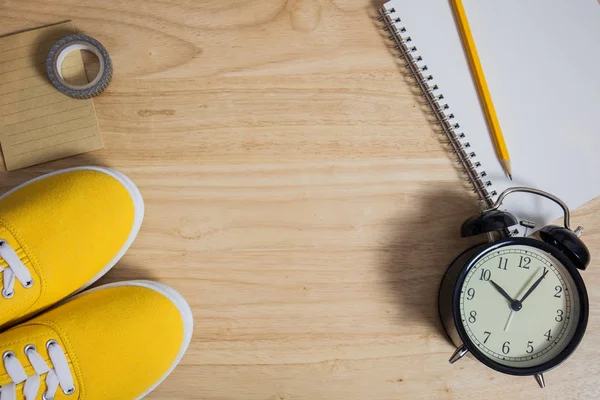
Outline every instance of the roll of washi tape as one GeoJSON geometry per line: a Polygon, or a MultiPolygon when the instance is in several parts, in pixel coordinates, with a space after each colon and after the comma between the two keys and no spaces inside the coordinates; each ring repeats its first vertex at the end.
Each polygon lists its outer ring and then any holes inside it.
{"type": "Polygon", "coordinates": [[[61,92],[74,98],[83,99],[90,98],[99,94],[109,85],[112,77],[112,64],[108,53],[105,47],[95,39],[89,36],[80,34],[74,34],[62,38],[50,49],[46,61],[46,70],[51,83],[61,92]],[[86,50],[91,52],[96,55],[99,61],[99,71],[96,77],[86,84],[82,85],[78,85],[67,82],[63,77],[62,70],[62,65],[66,56],[75,50],[86,50]]]}

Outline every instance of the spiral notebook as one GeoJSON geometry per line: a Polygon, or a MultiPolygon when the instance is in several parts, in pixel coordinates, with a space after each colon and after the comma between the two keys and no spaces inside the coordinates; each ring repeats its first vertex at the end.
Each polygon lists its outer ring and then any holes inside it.
{"type": "MultiPolygon", "coordinates": [[[[548,191],[565,201],[572,210],[600,195],[600,126],[598,119],[600,111],[600,6],[599,0],[517,0],[491,1],[467,0],[463,1],[486,78],[512,159],[513,181],[506,178],[496,155],[449,0],[394,0],[385,4],[380,13],[390,35],[422,90],[480,198],[489,204],[508,186],[526,186],[548,191]]],[[[537,229],[562,216],[561,208],[546,200],[529,194],[514,194],[505,200],[503,207],[522,219],[534,221],[537,229]]],[[[520,228],[520,234],[530,233],[524,229],[520,228]]]]}

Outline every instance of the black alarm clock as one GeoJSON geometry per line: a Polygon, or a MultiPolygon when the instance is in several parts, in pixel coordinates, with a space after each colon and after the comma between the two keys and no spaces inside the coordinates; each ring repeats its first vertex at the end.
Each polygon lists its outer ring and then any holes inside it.
{"type": "Polygon", "coordinates": [[[457,349],[449,360],[451,364],[468,354],[487,366],[501,373],[522,376],[534,376],[541,388],[545,386],[543,374],[566,360],[575,350],[583,338],[587,326],[589,305],[586,288],[578,270],[585,270],[590,260],[589,251],[580,238],[584,228],[570,229],[570,214],[567,205],[556,197],[540,190],[522,187],[514,187],[503,191],[491,208],[465,221],[461,230],[462,237],[484,234],[488,235],[489,241],[466,250],[451,263],[442,280],[439,293],[439,312],[444,329],[457,349]],[[513,192],[526,192],[542,196],[555,202],[564,210],[564,226],[545,226],[536,233],[536,237],[512,237],[508,228],[520,223],[510,212],[498,210],[504,198],[513,192]]]}

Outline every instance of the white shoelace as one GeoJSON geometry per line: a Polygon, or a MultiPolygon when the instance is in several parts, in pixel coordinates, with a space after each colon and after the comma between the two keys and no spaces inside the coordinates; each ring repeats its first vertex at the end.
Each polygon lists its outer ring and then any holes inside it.
{"type": "Polygon", "coordinates": [[[22,365],[13,352],[5,352],[3,356],[3,362],[5,370],[13,382],[0,386],[0,400],[16,400],[17,396],[16,385],[25,382],[23,389],[23,393],[25,400],[36,400],[41,384],[40,376],[47,373],[45,381],[47,389],[43,394],[41,398],[45,400],[53,400],[59,386],[66,395],[74,394],[75,390],[74,381],[64,351],[56,341],[50,340],[47,345],[49,356],[54,368],[49,367],[34,346],[30,345],[25,348],[25,353],[36,374],[28,377],[22,365]]]}
{"type": "Polygon", "coordinates": [[[6,241],[0,239],[0,256],[8,265],[7,269],[0,266],[0,272],[3,272],[3,283],[2,296],[5,298],[11,298],[14,294],[15,277],[25,288],[30,288],[33,284],[32,276],[27,268],[20,259],[16,252],[13,249],[6,241]]]}

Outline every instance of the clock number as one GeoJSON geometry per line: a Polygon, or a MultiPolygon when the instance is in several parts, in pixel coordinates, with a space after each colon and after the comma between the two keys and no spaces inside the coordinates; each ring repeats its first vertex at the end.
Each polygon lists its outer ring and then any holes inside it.
{"type": "Polygon", "coordinates": [[[526,352],[529,354],[533,353],[534,349],[534,347],[532,345],[533,341],[528,341],[527,346],[526,352]]]}
{"type": "Polygon", "coordinates": [[[483,343],[485,343],[483,344],[487,343],[488,340],[491,335],[491,332],[486,331],[485,330],[484,335],[488,335],[487,336],[485,339],[483,343]]]}
{"type": "Polygon", "coordinates": [[[475,289],[473,288],[469,288],[467,292],[467,298],[468,300],[472,300],[474,298],[475,294],[475,289]]]}
{"type": "Polygon", "coordinates": [[[563,310],[559,309],[557,311],[557,316],[556,314],[555,321],[557,322],[561,322],[563,319],[563,314],[564,314],[563,310]]]}
{"type": "Polygon", "coordinates": [[[501,257],[499,258],[499,262],[498,269],[508,270],[507,269],[507,265],[508,259],[501,257]]]}
{"type": "Polygon", "coordinates": [[[483,281],[489,281],[491,277],[491,271],[487,269],[482,269],[481,272],[480,280],[483,281]]]}
{"type": "Polygon", "coordinates": [[[510,346],[509,348],[510,343],[511,342],[507,341],[503,343],[502,350],[503,354],[508,354],[510,351],[510,346]]]}
{"type": "Polygon", "coordinates": [[[531,258],[529,257],[520,256],[519,266],[518,266],[519,268],[528,269],[530,268],[529,265],[531,261],[531,258]]]}
{"type": "Polygon", "coordinates": [[[468,321],[471,323],[475,323],[476,321],[476,316],[477,314],[475,310],[474,310],[470,312],[470,317],[469,315],[468,321]]]}
{"type": "Polygon", "coordinates": [[[551,341],[553,337],[551,335],[551,330],[548,330],[544,335],[547,339],[547,341],[551,341]]]}
{"type": "Polygon", "coordinates": [[[554,297],[559,298],[561,298],[561,294],[563,290],[564,289],[560,286],[556,286],[555,288],[556,294],[555,292],[554,297]]]}

